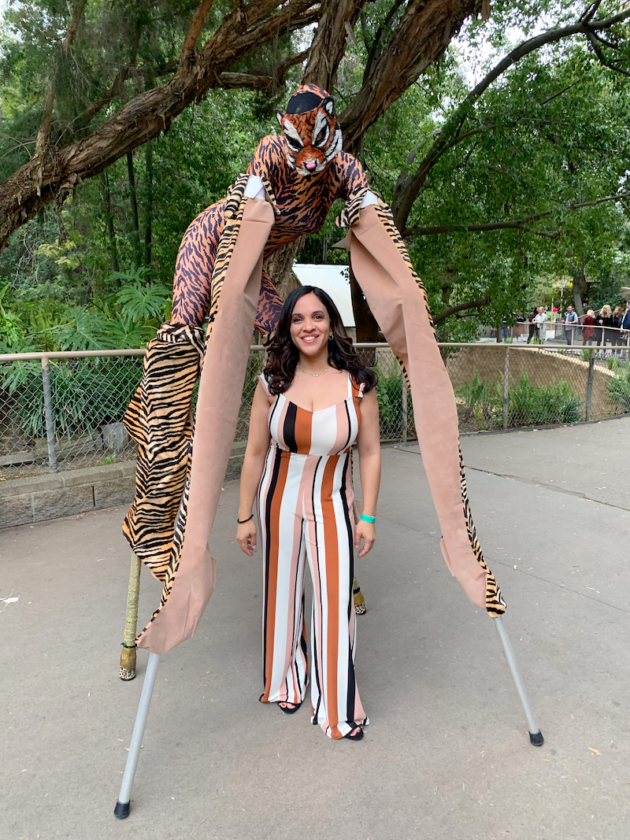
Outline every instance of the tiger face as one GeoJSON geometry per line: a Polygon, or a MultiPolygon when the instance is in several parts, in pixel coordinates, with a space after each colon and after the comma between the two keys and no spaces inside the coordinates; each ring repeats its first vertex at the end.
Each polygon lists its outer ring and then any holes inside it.
{"type": "Polygon", "coordinates": [[[306,176],[322,172],[342,149],[342,134],[336,116],[333,98],[321,89],[309,84],[299,88],[289,101],[286,113],[279,110],[275,112],[284,136],[288,165],[300,175],[306,176]]]}

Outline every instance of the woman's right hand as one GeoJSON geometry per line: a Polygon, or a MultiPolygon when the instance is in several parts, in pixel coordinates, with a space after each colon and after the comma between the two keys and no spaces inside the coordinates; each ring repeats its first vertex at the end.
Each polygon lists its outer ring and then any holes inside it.
{"type": "Polygon", "coordinates": [[[253,519],[252,519],[247,522],[237,525],[236,539],[242,551],[251,557],[256,546],[257,538],[257,532],[256,525],[253,519]]]}

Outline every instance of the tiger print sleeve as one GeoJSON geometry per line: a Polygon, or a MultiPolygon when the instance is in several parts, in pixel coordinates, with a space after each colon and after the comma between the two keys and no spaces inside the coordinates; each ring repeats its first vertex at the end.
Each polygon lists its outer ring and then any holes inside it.
{"type": "Polygon", "coordinates": [[[337,158],[336,163],[338,169],[340,185],[337,197],[348,200],[354,197],[359,193],[369,188],[369,183],[365,172],[361,164],[354,156],[344,152],[340,152],[337,158]]]}
{"type": "Polygon", "coordinates": [[[255,175],[261,178],[263,182],[267,181],[276,196],[286,176],[287,164],[283,138],[279,135],[268,135],[261,140],[257,148],[247,171],[248,175],[255,175]]]}

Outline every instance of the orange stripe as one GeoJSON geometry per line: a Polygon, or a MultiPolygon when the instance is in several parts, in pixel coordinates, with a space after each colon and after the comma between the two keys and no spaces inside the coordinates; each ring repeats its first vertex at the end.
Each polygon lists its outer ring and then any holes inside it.
{"type": "Polygon", "coordinates": [[[280,529],[279,525],[281,506],[283,498],[288,471],[290,456],[289,452],[282,451],[277,482],[271,504],[270,513],[270,520],[267,526],[270,537],[270,549],[267,561],[269,567],[266,612],[267,621],[266,634],[266,682],[263,695],[262,702],[269,702],[269,694],[272,680],[275,633],[279,543],[280,529]]]}
{"type": "Polygon", "coordinates": [[[295,434],[295,439],[297,446],[297,450],[298,454],[306,455],[310,454],[312,429],[313,414],[296,405],[295,434]]]}
{"type": "Polygon", "coordinates": [[[334,475],[339,457],[331,456],[326,465],[322,482],[321,497],[325,552],[326,576],[326,594],[328,609],[327,642],[327,664],[326,687],[322,686],[327,710],[328,722],[331,729],[331,735],[335,740],[342,737],[337,728],[339,722],[337,692],[339,633],[339,557],[337,525],[332,497],[334,475]]]}

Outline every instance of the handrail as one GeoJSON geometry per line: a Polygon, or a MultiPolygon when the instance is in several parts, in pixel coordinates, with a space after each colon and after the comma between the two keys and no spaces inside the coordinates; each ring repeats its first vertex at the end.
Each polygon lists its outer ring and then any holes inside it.
{"type": "MultiPolygon", "coordinates": [[[[110,357],[138,357],[146,355],[146,347],[135,349],[111,349],[80,351],[36,351],[28,353],[0,354],[0,363],[19,361],[29,361],[33,360],[42,361],[57,359],[72,359],[110,357]]],[[[562,350],[574,353],[585,348],[579,345],[561,345],[547,344],[525,345],[510,342],[479,341],[475,342],[438,342],[439,348],[466,348],[471,347],[502,348],[509,347],[514,350],[543,351],[557,352],[562,350]]],[[[385,342],[357,342],[353,344],[355,349],[384,349],[390,346],[385,342]]],[[[263,352],[266,348],[262,345],[250,345],[250,351],[263,352]]],[[[615,330],[619,332],[629,332],[612,327],[598,327],[603,330],[615,330]]],[[[585,349],[597,350],[597,347],[589,347],[585,349]]],[[[625,345],[616,345],[622,347],[625,345]]]]}

